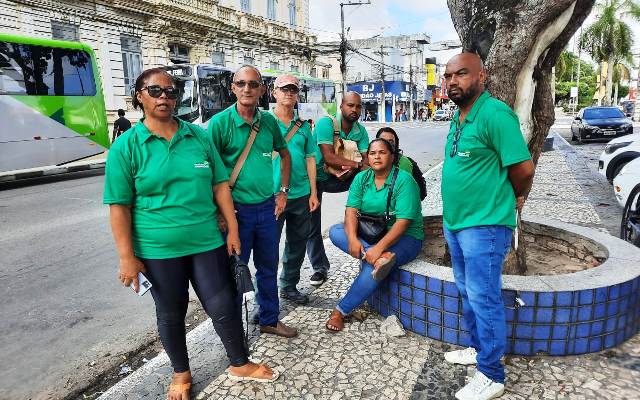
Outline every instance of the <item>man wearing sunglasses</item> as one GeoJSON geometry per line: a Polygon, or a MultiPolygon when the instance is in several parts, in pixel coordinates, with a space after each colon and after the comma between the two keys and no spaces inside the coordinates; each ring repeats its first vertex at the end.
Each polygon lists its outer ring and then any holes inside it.
{"type": "Polygon", "coordinates": [[[210,121],[208,129],[230,175],[246,146],[253,128],[259,126],[258,132],[232,189],[232,193],[238,222],[241,247],[240,257],[244,262],[248,262],[252,251],[254,264],[256,268],[257,300],[260,308],[259,321],[261,332],[274,334],[285,337],[293,337],[297,335],[297,330],[287,326],[278,320],[279,312],[279,303],[277,283],[278,251],[278,228],[276,220],[286,207],[288,193],[291,164],[291,157],[275,117],[271,113],[257,109],[259,99],[266,92],[260,72],[254,66],[244,65],[236,71],[233,78],[232,89],[237,98],[237,102],[225,110],[215,115],[210,121]],[[280,174],[281,186],[274,197],[272,158],[273,150],[280,154],[280,174]]]}
{"type": "Polygon", "coordinates": [[[505,103],[492,97],[485,89],[486,74],[480,57],[472,53],[463,53],[453,57],[448,63],[444,74],[449,98],[460,107],[453,117],[447,139],[441,183],[444,233],[450,250],[453,273],[462,301],[462,312],[470,334],[470,348],[445,353],[445,359],[449,362],[468,365],[477,363],[477,370],[470,382],[456,393],[456,398],[463,400],[484,400],[500,397],[504,391],[505,372],[501,360],[506,348],[506,323],[501,291],[501,277],[503,261],[511,246],[513,231],[516,227],[516,209],[520,210],[532,184],[534,167],[516,115],[505,103]]]}

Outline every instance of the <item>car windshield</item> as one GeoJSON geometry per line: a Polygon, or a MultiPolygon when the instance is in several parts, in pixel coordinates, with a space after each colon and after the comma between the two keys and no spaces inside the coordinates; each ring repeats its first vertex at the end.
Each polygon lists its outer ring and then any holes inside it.
{"type": "Polygon", "coordinates": [[[584,119],[597,119],[618,118],[625,118],[624,114],[617,108],[595,108],[593,109],[586,109],[584,112],[584,119]]]}

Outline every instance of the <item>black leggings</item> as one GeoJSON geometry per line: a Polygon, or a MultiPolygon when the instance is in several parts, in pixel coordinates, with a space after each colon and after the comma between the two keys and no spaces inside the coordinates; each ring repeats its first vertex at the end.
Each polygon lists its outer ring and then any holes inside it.
{"type": "Polygon", "coordinates": [[[212,321],[215,331],[221,339],[232,366],[242,366],[248,362],[248,354],[244,343],[243,326],[237,292],[230,270],[229,259],[225,245],[213,250],[183,257],[167,259],[142,259],[147,271],[146,276],[152,284],[151,292],[155,301],[158,329],[161,341],[168,355],[175,372],[184,372],[189,370],[189,362],[186,344],[185,318],[189,299],[188,289],[190,281],[196,294],[212,321]]]}

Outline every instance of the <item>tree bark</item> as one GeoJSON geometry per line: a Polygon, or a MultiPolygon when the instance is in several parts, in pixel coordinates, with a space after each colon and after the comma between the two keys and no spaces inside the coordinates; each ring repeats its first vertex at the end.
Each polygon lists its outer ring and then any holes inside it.
{"type": "MultiPolygon", "coordinates": [[[[555,119],[551,85],[552,69],[570,39],[586,18],[596,0],[447,0],[452,19],[463,46],[463,51],[475,52],[483,59],[488,74],[487,87],[493,96],[503,101],[514,109],[519,118],[522,132],[528,145],[533,161],[537,164],[542,145],[555,119]]],[[[516,270],[523,274],[527,266],[517,266],[516,270]]],[[[518,248],[525,252],[524,240],[518,248]]],[[[523,254],[512,259],[524,259],[523,254]]]]}
{"type": "Polygon", "coordinates": [[[606,80],[605,93],[605,97],[604,106],[611,106],[612,102],[612,93],[613,77],[614,61],[611,56],[607,61],[606,80]]]}

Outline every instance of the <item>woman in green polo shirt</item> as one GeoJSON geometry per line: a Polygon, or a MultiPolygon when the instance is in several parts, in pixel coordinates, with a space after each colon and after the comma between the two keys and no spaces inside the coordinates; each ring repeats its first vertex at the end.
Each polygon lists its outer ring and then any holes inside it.
{"type": "Polygon", "coordinates": [[[425,178],[416,162],[408,156],[404,155],[399,145],[399,138],[395,130],[390,127],[381,127],[376,134],[376,138],[381,138],[387,140],[394,146],[399,168],[411,174],[418,185],[420,192],[420,199],[423,201],[427,194],[425,178]]]}
{"type": "Polygon", "coordinates": [[[415,259],[420,252],[424,235],[418,185],[410,174],[398,168],[396,160],[397,153],[391,143],[384,139],[378,138],[370,142],[367,153],[370,169],[361,172],[356,175],[350,188],[346,208],[344,224],[338,224],[331,227],[329,235],[331,240],[335,245],[355,258],[363,259],[362,267],[354,282],[335,308],[326,324],[326,328],[332,332],[342,331],[344,324],[344,318],[360,305],[372,294],[393,268],[407,263],[415,259]],[[376,243],[369,243],[358,236],[358,213],[385,215],[389,190],[391,190],[391,199],[389,205],[389,219],[386,234],[376,243]]]}
{"type": "Polygon", "coordinates": [[[236,302],[237,292],[230,270],[229,254],[240,251],[240,241],[226,170],[215,147],[207,134],[201,128],[173,117],[178,92],[170,75],[161,68],[145,70],[136,80],[133,106],[142,108],[145,117],[121,136],[110,149],[106,165],[104,203],[110,205],[110,221],[120,260],[119,280],[126,286],[133,285],[135,292],[139,290],[138,273],[143,272],[152,284],[151,291],[155,303],[159,336],[175,370],[167,398],[174,400],[188,400],[191,382],[184,324],[189,298],[188,290],[190,282],[220,337],[230,360],[229,377],[236,380],[274,381],[279,375],[267,366],[250,363],[244,341],[241,314],[236,302]],[[229,228],[226,245],[218,227],[215,215],[219,208],[229,228]]]}

